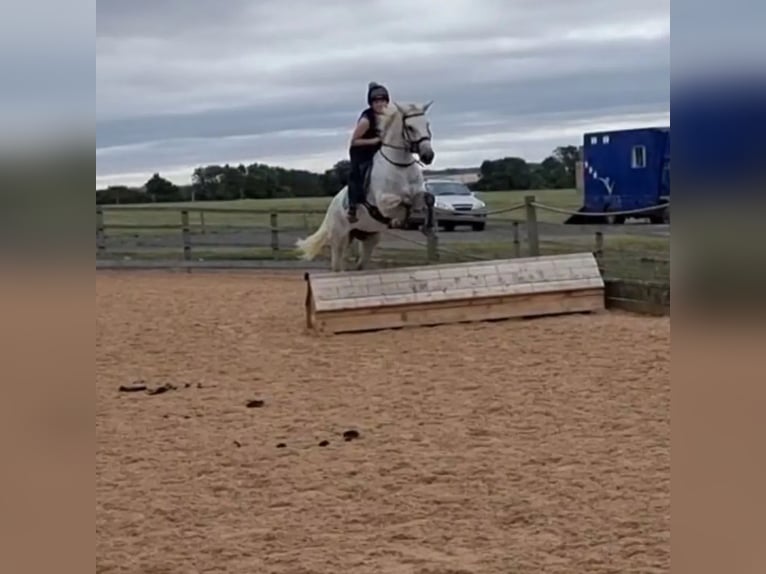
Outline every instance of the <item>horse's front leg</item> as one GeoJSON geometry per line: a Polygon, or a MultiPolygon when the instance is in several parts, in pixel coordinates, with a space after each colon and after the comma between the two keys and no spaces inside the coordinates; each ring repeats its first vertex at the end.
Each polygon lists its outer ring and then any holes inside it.
{"type": "Polygon", "coordinates": [[[391,220],[391,228],[406,228],[406,225],[411,213],[411,206],[403,204],[393,210],[389,216],[391,220]]]}
{"type": "Polygon", "coordinates": [[[382,215],[390,219],[392,227],[399,227],[403,225],[406,219],[407,213],[402,201],[402,196],[390,193],[382,193],[377,199],[377,206],[382,215]]]}
{"type": "Polygon", "coordinates": [[[414,210],[424,212],[424,221],[422,231],[427,234],[428,233],[435,228],[436,224],[434,206],[435,208],[435,197],[432,193],[425,191],[416,194],[414,200],[412,208],[414,210]]]}

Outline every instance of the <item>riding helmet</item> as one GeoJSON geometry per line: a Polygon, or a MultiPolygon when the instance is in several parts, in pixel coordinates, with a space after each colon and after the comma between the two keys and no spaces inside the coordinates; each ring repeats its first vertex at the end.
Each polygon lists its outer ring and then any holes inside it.
{"type": "Polygon", "coordinates": [[[382,85],[375,82],[370,82],[368,85],[367,101],[370,106],[374,98],[383,98],[387,101],[390,101],[388,90],[382,85]]]}

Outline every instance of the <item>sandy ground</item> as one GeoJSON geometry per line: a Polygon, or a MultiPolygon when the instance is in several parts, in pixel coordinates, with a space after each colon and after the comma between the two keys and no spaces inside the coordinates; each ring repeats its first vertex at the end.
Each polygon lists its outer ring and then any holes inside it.
{"type": "Polygon", "coordinates": [[[96,521],[97,572],[169,573],[548,573],[665,572],[670,564],[669,421],[669,320],[611,313],[320,338],[304,333],[302,279],[230,274],[146,273],[97,274],[96,390],[97,394],[96,521]],[[151,389],[168,382],[178,388],[162,394],[118,392],[118,387],[142,378],[151,389]],[[355,429],[360,438],[345,442],[342,432],[355,429]],[[247,408],[247,401],[264,400],[261,408],[247,408]]]}

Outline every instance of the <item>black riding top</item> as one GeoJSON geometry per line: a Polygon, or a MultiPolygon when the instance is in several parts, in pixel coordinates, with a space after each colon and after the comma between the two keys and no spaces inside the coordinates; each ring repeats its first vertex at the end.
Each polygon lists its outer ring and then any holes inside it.
{"type": "MultiPolygon", "coordinates": [[[[352,161],[361,162],[371,161],[373,157],[380,147],[380,143],[376,145],[352,145],[349,150],[349,154],[352,161]]],[[[377,120],[376,115],[371,107],[369,107],[361,112],[359,119],[366,117],[369,123],[369,127],[361,137],[363,139],[370,139],[378,136],[377,129],[377,120]]]]}

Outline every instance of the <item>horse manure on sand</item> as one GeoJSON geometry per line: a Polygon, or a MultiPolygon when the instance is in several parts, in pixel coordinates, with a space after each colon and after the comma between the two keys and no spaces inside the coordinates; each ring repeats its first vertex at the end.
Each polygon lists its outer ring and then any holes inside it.
{"type": "Polygon", "coordinates": [[[352,440],[360,438],[360,434],[357,430],[351,429],[350,429],[343,432],[343,436],[344,440],[348,442],[352,440]]]}

